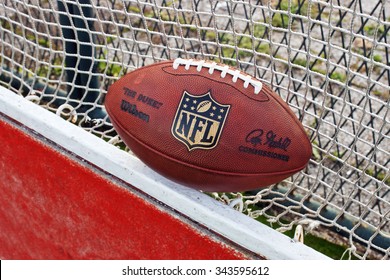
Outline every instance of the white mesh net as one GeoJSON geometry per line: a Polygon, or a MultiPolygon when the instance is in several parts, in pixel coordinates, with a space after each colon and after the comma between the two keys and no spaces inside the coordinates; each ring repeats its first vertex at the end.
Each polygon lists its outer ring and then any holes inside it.
{"type": "Polygon", "coordinates": [[[290,106],[304,125],[313,145],[313,156],[307,168],[285,181],[258,192],[223,194],[211,194],[217,199],[254,218],[263,217],[283,231],[301,225],[305,230],[347,246],[346,255],[362,258],[390,258],[390,135],[390,84],[390,1],[291,0],[249,1],[152,0],[146,1],[120,0],[0,0],[0,84],[52,111],[58,113],[86,130],[119,146],[124,147],[108,120],[102,104],[108,87],[122,75],[139,67],[162,60],[180,57],[209,59],[235,66],[269,84],[290,106]]]}

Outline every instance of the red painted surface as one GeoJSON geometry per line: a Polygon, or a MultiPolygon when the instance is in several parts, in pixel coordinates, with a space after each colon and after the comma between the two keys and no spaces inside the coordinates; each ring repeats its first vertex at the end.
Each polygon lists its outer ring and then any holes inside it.
{"type": "Polygon", "coordinates": [[[196,228],[162,208],[142,198],[129,190],[119,186],[103,177],[99,174],[22,131],[0,120],[0,258],[15,259],[239,259],[247,257],[231,246],[217,240],[207,230],[196,228]]]}

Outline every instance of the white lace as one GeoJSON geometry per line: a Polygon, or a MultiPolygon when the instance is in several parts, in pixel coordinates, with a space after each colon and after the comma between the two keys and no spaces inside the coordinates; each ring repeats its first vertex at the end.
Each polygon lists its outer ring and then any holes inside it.
{"type": "Polygon", "coordinates": [[[210,69],[208,72],[210,75],[214,73],[215,69],[221,72],[220,76],[223,78],[228,74],[232,76],[232,83],[236,83],[238,79],[244,80],[244,88],[248,88],[250,83],[254,88],[254,93],[257,94],[261,91],[262,87],[262,83],[260,81],[256,80],[251,76],[242,74],[240,70],[235,70],[226,65],[222,66],[214,62],[207,62],[203,60],[198,60],[188,59],[176,58],[173,63],[173,68],[176,69],[181,65],[184,65],[185,70],[189,70],[190,66],[196,66],[196,69],[199,73],[203,67],[210,69]]]}

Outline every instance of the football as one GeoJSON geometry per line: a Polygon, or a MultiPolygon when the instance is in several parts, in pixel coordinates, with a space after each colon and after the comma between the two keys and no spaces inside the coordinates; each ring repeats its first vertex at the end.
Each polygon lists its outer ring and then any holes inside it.
{"type": "Polygon", "coordinates": [[[148,166],[167,178],[193,188],[205,191],[222,192],[244,191],[257,189],[277,183],[301,170],[307,165],[312,153],[311,144],[302,125],[286,103],[265,84],[251,76],[229,66],[208,61],[177,58],[179,59],[161,62],[140,68],[127,74],[110,86],[105,99],[105,106],[113,126],[126,145],[148,166]]]}

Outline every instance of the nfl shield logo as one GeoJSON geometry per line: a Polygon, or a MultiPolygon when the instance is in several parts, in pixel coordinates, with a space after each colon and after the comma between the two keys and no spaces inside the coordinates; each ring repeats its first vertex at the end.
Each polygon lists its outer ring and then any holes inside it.
{"type": "Polygon", "coordinates": [[[175,138],[185,144],[190,151],[194,149],[213,149],[218,143],[226,118],[230,108],[230,105],[224,105],[217,102],[212,98],[210,92],[200,96],[196,96],[192,95],[186,91],[184,91],[181,101],[178,107],[172,127],[172,133],[175,138]]]}

